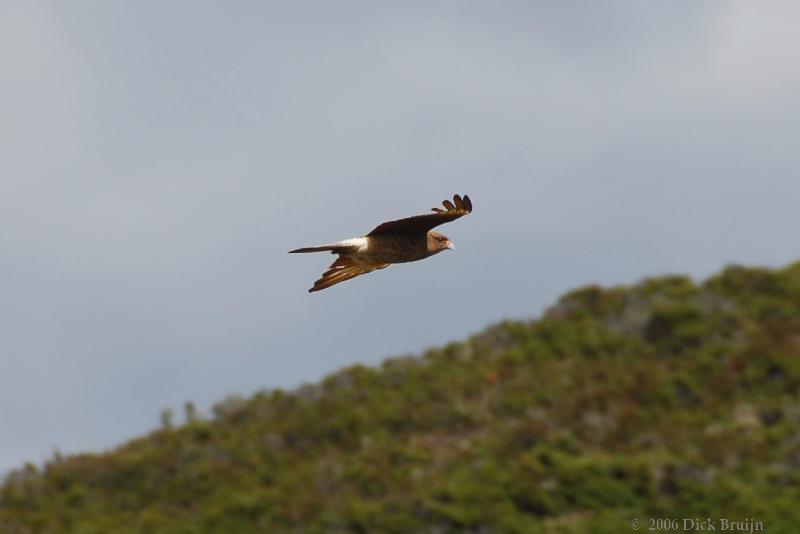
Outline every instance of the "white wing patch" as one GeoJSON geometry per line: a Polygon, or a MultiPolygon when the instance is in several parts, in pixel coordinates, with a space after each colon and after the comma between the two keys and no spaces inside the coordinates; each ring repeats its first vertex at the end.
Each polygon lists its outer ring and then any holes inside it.
{"type": "Polygon", "coordinates": [[[356,247],[358,252],[363,252],[367,250],[368,246],[368,239],[365,237],[358,237],[355,238],[344,240],[337,243],[337,245],[342,246],[349,246],[356,247]]]}

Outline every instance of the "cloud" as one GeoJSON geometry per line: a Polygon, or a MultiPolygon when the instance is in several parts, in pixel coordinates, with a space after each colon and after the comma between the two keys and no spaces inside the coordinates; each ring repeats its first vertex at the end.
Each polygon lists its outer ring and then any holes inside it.
{"type": "Polygon", "coordinates": [[[800,85],[800,43],[791,37],[795,34],[794,22],[800,14],[800,6],[793,2],[780,1],[770,5],[766,10],[747,2],[734,2],[724,5],[715,25],[708,31],[713,35],[709,65],[709,77],[717,82],[716,88],[720,98],[736,98],[742,101],[750,100],[763,104],[769,99],[789,100],[796,103],[795,96],[800,85]]]}

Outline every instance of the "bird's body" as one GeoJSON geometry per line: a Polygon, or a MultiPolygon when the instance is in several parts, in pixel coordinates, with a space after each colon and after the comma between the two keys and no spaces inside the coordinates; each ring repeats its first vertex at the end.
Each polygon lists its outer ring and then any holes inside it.
{"type": "Polygon", "coordinates": [[[378,235],[355,238],[341,242],[351,244],[349,247],[343,247],[339,254],[352,259],[359,264],[368,265],[400,263],[419,261],[444,250],[432,243],[433,239],[430,235],[406,234],[399,234],[390,233],[378,235]]]}
{"type": "Polygon", "coordinates": [[[434,208],[435,213],[386,222],[378,226],[365,236],[353,238],[325,245],[297,249],[290,252],[297,253],[329,251],[339,256],[309,291],[317,291],[362,274],[384,268],[393,263],[404,263],[422,260],[444,250],[454,248],[452,242],[444,235],[431,231],[431,228],[460,217],[471,212],[473,206],[468,196],[461,197],[456,195],[452,204],[449,200],[444,201],[445,210],[434,208]]]}

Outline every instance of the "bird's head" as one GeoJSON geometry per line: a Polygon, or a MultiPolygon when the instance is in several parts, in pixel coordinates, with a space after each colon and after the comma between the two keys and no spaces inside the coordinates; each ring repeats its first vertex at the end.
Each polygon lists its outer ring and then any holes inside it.
{"type": "Polygon", "coordinates": [[[440,233],[432,231],[428,233],[428,250],[433,253],[441,252],[441,251],[449,249],[452,250],[455,248],[454,245],[448,237],[440,233]]]}

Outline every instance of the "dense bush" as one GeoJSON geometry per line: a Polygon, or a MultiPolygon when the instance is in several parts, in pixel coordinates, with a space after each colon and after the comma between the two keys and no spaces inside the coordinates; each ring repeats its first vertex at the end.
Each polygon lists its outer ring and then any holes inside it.
{"type": "Polygon", "coordinates": [[[0,489],[0,532],[548,532],[629,532],[632,518],[699,518],[761,521],[768,532],[797,532],[800,520],[800,316],[800,263],[778,270],[731,267],[700,285],[680,276],[649,279],[629,288],[585,288],[565,295],[536,322],[502,322],[470,338],[414,358],[390,359],[377,368],[354,366],[294,391],[265,391],[249,399],[231,397],[216,405],[206,420],[187,402],[187,423],[175,426],[169,413],[162,414],[163,428],[105,454],[56,457],[42,467],[29,465],[10,474],[0,489]]]}

